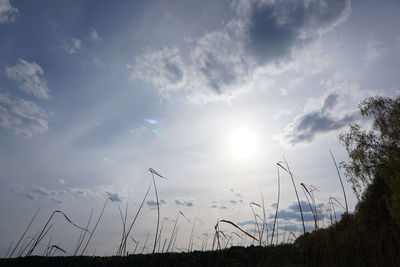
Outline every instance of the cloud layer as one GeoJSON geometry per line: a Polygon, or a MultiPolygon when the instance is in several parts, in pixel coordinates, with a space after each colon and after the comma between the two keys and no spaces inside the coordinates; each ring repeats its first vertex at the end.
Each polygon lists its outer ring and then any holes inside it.
{"type": "Polygon", "coordinates": [[[295,55],[306,49],[311,43],[346,19],[351,11],[350,0],[331,1],[235,1],[232,5],[238,16],[225,24],[222,30],[207,32],[194,41],[194,45],[188,54],[184,54],[177,48],[164,48],[158,51],[151,51],[137,58],[133,70],[133,77],[150,81],[163,94],[179,89],[185,91],[191,100],[202,102],[209,101],[227,100],[246,91],[246,85],[253,79],[256,70],[270,66],[281,67],[294,59],[295,55]]]}
{"type": "MultiPolygon", "coordinates": [[[[80,39],[76,38],[72,38],[71,40],[65,41],[61,48],[64,49],[65,52],[72,55],[72,54],[76,54],[80,49],[82,45],[82,41],[80,39]]],[[[90,33],[90,37],[93,38],[92,33],[90,33]]]]}
{"type": "Polygon", "coordinates": [[[45,99],[49,99],[49,90],[43,77],[44,72],[42,68],[38,64],[34,62],[28,62],[22,59],[20,59],[15,66],[5,66],[6,74],[8,78],[16,83],[18,87],[24,92],[38,98],[45,99]]]}
{"type": "Polygon", "coordinates": [[[30,137],[37,134],[45,133],[49,129],[48,122],[49,114],[37,104],[33,102],[23,99],[10,97],[9,95],[0,93],[0,127],[7,129],[12,131],[18,135],[26,136],[30,137]]]}
{"type": "Polygon", "coordinates": [[[5,23],[14,21],[15,18],[18,13],[18,9],[12,6],[9,0],[0,0],[0,23],[5,23]]]}
{"type": "Polygon", "coordinates": [[[284,129],[282,134],[275,137],[283,144],[287,146],[293,146],[302,143],[308,143],[314,140],[317,135],[319,134],[341,129],[359,118],[357,111],[344,111],[338,112],[337,108],[342,105],[340,102],[344,101],[338,93],[333,92],[316,101],[310,101],[306,106],[302,114],[299,115],[284,129]]]}

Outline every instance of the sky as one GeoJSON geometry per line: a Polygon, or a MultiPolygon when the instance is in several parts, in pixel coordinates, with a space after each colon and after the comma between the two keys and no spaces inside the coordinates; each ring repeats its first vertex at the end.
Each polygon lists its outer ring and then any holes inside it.
{"type": "MultiPolygon", "coordinates": [[[[45,1],[0,0],[0,212],[0,255],[4,255],[12,240],[17,240],[39,207],[39,216],[32,227],[32,234],[40,228],[54,210],[61,210],[79,225],[85,225],[93,208],[97,217],[107,198],[111,198],[88,250],[88,254],[105,255],[116,254],[122,229],[118,205],[123,209],[128,205],[128,221],[132,220],[152,180],[150,167],[167,179],[156,177],[161,216],[166,236],[172,232],[173,220],[181,211],[190,221],[180,217],[176,249],[187,249],[191,230],[196,217],[194,249],[199,249],[205,233],[211,237],[217,219],[231,220],[251,232],[254,227],[254,218],[249,202],[265,203],[268,224],[272,222],[277,200],[277,163],[286,159],[295,177],[303,207],[308,230],[312,228],[312,217],[299,183],[313,186],[322,227],[330,224],[328,200],[332,196],[344,205],[343,194],[329,150],[335,155],[337,162],[349,160],[337,136],[347,131],[349,123],[357,123],[368,129],[369,121],[360,117],[357,107],[361,100],[374,95],[393,97],[400,93],[400,29],[400,1],[346,0],[259,0],[187,1],[165,0],[136,1],[120,0],[45,1]]],[[[291,178],[280,168],[281,184],[279,223],[282,231],[300,233],[302,229],[291,178]]],[[[133,229],[133,236],[142,246],[149,231],[148,252],[153,241],[157,222],[156,197],[153,187],[133,229]]],[[[54,218],[53,242],[72,252],[80,232],[60,217],[54,218]]],[[[357,201],[349,184],[345,184],[350,210],[354,210],[357,201]]],[[[135,244],[129,243],[127,251],[132,251],[135,244]]],[[[344,209],[336,204],[338,215],[344,209]]],[[[224,225],[227,232],[235,230],[224,225]]]]}

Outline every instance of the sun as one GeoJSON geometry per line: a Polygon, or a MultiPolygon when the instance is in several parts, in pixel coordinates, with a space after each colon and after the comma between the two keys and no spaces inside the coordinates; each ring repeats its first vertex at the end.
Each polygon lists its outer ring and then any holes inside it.
{"type": "Polygon", "coordinates": [[[257,151],[258,146],[257,137],[254,132],[248,129],[243,128],[241,129],[237,129],[232,132],[229,137],[229,144],[232,155],[237,158],[244,159],[249,158],[255,155],[257,151]]]}

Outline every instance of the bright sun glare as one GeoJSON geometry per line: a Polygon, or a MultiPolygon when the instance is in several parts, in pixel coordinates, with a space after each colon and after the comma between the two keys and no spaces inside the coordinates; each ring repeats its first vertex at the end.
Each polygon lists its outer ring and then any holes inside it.
{"type": "Polygon", "coordinates": [[[229,143],[231,152],[235,157],[243,159],[248,158],[254,156],[257,151],[257,138],[255,134],[251,130],[247,129],[237,129],[232,132],[229,137],[229,143]]]}

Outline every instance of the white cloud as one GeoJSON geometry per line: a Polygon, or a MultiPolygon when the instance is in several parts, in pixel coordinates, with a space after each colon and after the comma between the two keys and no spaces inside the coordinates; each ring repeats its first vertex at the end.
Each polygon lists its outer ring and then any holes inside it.
{"type": "Polygon", "coordinates": [[[280,95],[285,96],[288,94],[288,90],[285,88],[280,88],[279,91],[280,91],[280,95]]]}
{"type": "Polygon", "coordinates": [[[62,46],[62,50],[63,49],[69,54],[73,54],[77,53],[80,48],[81,48],[82,42],[80,39],[76,38],[72,38],[71,40],[67,41],[66,40],[62,46]]]}
{"type": "Polygon", "coordinates": [[[149,81],[159,88],[162,94],[172,91],[183,86],[184,84],[186,72],[185,67],[180,56],[178,48],[170,48],[164,47],[161,51],[147,53],[137,58],[133,69],[132,78],[137,79],[143,79],[149,81]]]}
{"type": "Polygon", "coordinates": [[[17,83],[17,86],[23,91],[38,98],[45,99],[49,99],[49,90],[47,86],[46,82],[43,78],[44,71],[37,63],[33,62],[28,62],[22,59],[20,59],[15,66],[7,67],[5,68],[7,77],[17,83]]]}
{"type": "Polygon", "coordinates": [[[0,23],[5,23],[14,21],[15,18],[18,13],[18,9],[12,6],[9,0],[0,0],[0,23]]]}
{"type": "Polygon", "coordinates": [[[288,66],[304,70],[309,74],[314,74],[319,72],[329,64],[329,58],[316,41],[323,34],[331,30],[337,25],[347,19],[351,11],[350,0],[326,1],[309,0],[299,1],[235,1],[232,5],[237,13],[237,17],[224,25],[223,30],[208,32],[193,41],[194,45],[187,55],[182,54],[178,48],[164,48],[159,51],[147,53],[137,58],[134,69],[133,77],[150,81],[158,88],[162,95],[166,95],[170,92],[180,90],[187,94],[188,98],[197,102],[216,101],[228,101],[232,98],[248,90],[259,69],[270,75],[284,69],[288,66]]]}
{"type": "Polygon", "coordinates": [[[366,45],[365,50],[365,52],[364,61],[369,62],[370,62],[379,58],[383,56],[386,51],[386,49],[381,42],[374,40],[369,40],[366,45]]]}
{"type": "Polygon", "coordinates": [[[342,79],[341,75],[337,74],[332,79],[325,81],[321,81],[321,84],[327,88],[325,95],[318,98],[310,98],[304,107],[303,112],[294,118],[294,120],[285,127],[280,134],[273,136],[277,140],[283,145],[288,148],[301,144],[311,143],[318,136],[322,134],[338,130],[360,119],[360,115],[357,110],[345,109],[346,99],[357,101],[373,93],[367,90],[360,90],[358,84],[353,82],[349,82],[342,79]]]}
{"type": "Polygon", "coordinates": [[[10,130],[19,135],[30,137],[37,134],[42,134],[48,131],[48,118],[49,114],[38,105],[33,102],[18,98],[13,98],[5,94],[0,93],[0,127],[10,130]]]}
{"type": "Polygon", "coordinates": [[[101,39],[101,38],[95,29],[92,28],[90,31],[89,36],[92,41],[100,41],[101,39]]]}

